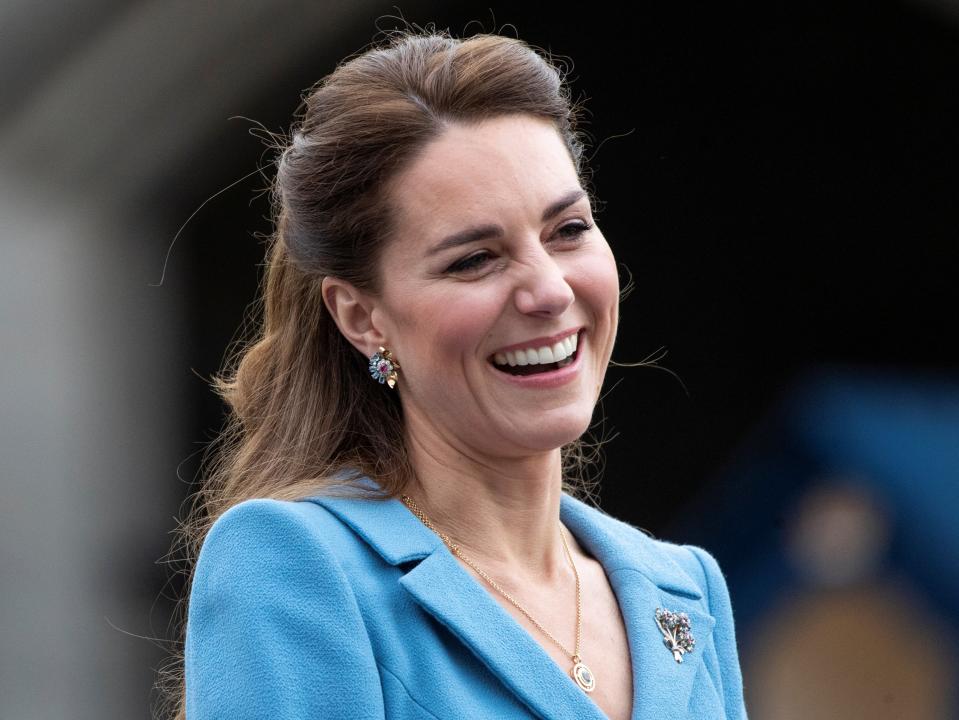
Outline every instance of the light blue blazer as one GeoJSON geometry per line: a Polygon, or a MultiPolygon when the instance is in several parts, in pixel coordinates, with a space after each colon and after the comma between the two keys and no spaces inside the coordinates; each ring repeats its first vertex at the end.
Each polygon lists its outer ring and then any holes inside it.
{"type": "MultiPolygon", "coordinates": [[[[187,720],[368,720],[504,719],[601,720],[607,716],[478,580],[463,568],[444,543],[399,500],[317,497],[299,501],[247,500],[229,509],[214,523],[201,548],[189,601],[185,651],[187,720]]],[[[702,548],[656,540],[632,526],[564,493],[561,500],[561,521],[606,570],[624,618],[633,663],[633,720],[746,718],[732,610],[725,580],[714,558],[702,548]],[[657,607],[688,614],[696,647],[678,664],[653,617],[657,607]]]]}

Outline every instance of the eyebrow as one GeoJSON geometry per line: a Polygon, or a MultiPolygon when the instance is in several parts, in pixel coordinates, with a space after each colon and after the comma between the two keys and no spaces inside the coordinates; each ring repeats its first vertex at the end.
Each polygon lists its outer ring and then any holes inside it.
{"type": "MultiPolygon", "coordinates": [[[[505,232],[500,225],[492,224],[486,224],[459,231],[446,237],[430,249],[427,254],[431,256],[452,248],[478,241],[502,236],[505,232]]],[[[542,216],[542,222],[548,222],[565,209],[585,197],[587,192],[580,188],[569,192],[548,206],[542,216]]]]}

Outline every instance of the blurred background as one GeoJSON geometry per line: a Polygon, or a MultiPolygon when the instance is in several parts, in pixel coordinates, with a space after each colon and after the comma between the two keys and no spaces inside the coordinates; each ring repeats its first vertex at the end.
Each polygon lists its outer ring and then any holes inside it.
{"type": "Polygon", "coordinates": [[[586,101],[599,224],[636,285],[623,304],[617,362],[658,358],[657,367],[611,368],[598,435],[607,437],[602,507],[659,537],[709,548],[728,576],[751,719],[957,719],[959,597],[959,342],[956,331],[959,203],[959,1],[799,3],[590,3],[587,9],[542,3],[332,2],[6,1],[0,6],[0,718],[150,718],[177,580],[163,561],[203,448],[222,425],[223,408],[208,387],[255,296],[269,223],[270,156],[257,130],[286,131],[304,90],[385,29],[429,22],[458,36],[484,31],[515,35],[566,60],[574,97],[586,101]]]}

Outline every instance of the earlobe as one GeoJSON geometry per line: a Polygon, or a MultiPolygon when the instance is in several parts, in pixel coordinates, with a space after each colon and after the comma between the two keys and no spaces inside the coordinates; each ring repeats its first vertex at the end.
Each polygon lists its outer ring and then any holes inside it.
{"type": "Polygon", "coordinates": [[[374,303],[373,298],[347,281],[327,275],[322,282],[321,292],[325,306],[343,336],[365,356],[370,357],[385,340],[373,323],[373,315],[374,303]]]}

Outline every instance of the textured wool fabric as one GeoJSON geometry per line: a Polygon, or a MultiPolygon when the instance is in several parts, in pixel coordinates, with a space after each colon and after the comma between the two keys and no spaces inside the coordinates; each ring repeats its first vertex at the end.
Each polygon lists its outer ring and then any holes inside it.
{"type": "MultiPolygon", "coordinates": [[[[217,520],[202,545],[189,602],[185,655],[187,720],[308,719],[358,720],[497,719],[601,720],[607,717],[527,631],[453,555],[444,543],[399,500],[316,497],[299,501],[249,500],[232,507],[217,520]]],[[[564,493],[561,500],[561,519],[580,544],[603,565],[625,619],[633,668],[633,719],[745,720],[746,714],[731,603],[725,580],[714,558],[703,548],[657,540],[640,530],[564,493]],[[696,647],[677,664],[655,621],[656,607],[687,613],[696,647]]]]}

